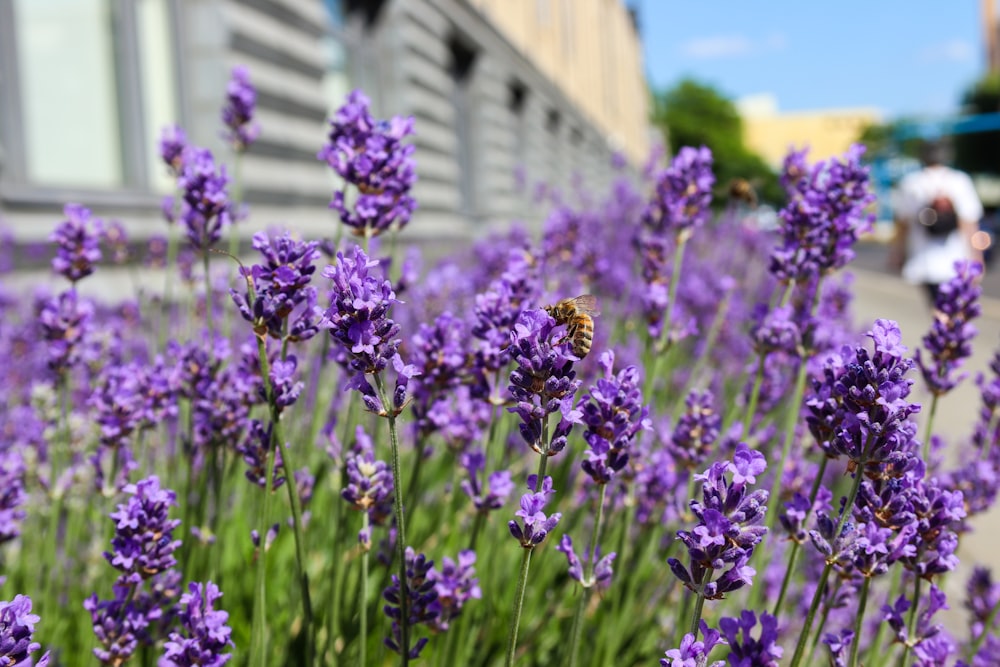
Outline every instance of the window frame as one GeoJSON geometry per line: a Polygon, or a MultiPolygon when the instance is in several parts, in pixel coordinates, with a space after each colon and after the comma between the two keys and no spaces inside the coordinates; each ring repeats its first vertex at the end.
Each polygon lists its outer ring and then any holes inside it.
{"type": "MultiPolygon", "coordinates": [[[[120,124],[122,181],[115,185],[105,187],[37,182],[30,179],[22,102],[17,31],[15,27],[16,8],[11,0],[0,0],[0,203],[19,208],[47,209],[72,200],[86,200],[88,204],[106,207],[137,208],[145,209],[158,206],[163,194],[155,189],[150,169],[150,151],[156,152],[159,128],[148,127],[144,106],[141,72],[142,49],[139,40],[138,10],[132,0],[107,0],[110,9],[115,83],[120,124]]],[[[187,106],[184,91],[185,72],[181,53],[179,23],[181,15],[180,0],[163,0],[166,4],[168,40],[174,76],[173,87],[175,114],[179,124],[185,125],[187,106]]]]}

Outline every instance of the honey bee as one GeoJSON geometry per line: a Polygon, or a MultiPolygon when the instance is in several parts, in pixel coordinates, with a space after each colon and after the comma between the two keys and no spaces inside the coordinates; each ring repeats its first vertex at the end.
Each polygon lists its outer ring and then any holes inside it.
{"type": "Polygon", "coordinates": [[[594,324],[593,317],[599,314],[596,309],[597,303],[596,298],[592,295],[587,294],[572,298],[567,298],[544,308],[549,315],[559,324],[566,324],[566,336],[560,341],[571,340],[571,352],[581,360],[590,352],[593,340],[594,324]]]}
{"type": "Polygon", "coordinates": [[[735,178],[730,182],[729,189],[729,197],[734,201],[742,201],[754,209],[757,205],[757,195],[751,183],[745,179],[741,178],[735,178]]]}

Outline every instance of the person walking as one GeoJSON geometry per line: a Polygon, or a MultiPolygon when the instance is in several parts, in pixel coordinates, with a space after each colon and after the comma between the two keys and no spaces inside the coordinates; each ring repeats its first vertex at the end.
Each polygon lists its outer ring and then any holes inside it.
{"type": "Polygon", "coordinates": [[[933,306],[939,285],[955,276],[954,264],[958,260],[969,259],[983,263],[982,249],[976,247],[976,236],[983,213],[983,207],[969,174],[947,166],[949,147],[941,140],[928,140],[921,145],[920,154],[922,168],[903,177],[891,195],[895,222],[895,234],[890,246],[889,258],[890,268],[900,273],[907,282],[923,286],[933,306]]]}

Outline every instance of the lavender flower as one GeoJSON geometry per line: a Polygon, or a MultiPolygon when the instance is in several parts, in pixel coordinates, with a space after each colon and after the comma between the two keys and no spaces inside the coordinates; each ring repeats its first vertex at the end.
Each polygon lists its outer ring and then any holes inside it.
{"type": "Polygon", "coordinates": [[[703,502],[691,500],[691,510],[699,522],[692,531],[678,530],[677,536],[688,550],[690,570],[674,557],[667,560],[671,570],[686,587],[707,599],[719,599],[727,593],[750,584],[756,572],[748,563],[755,547],[767,532],[767,527],[763,525],[768,494],[765,490],[751,491],[749,487],[766,468],[766,462],[763,455],[748,448],[745,443],[739,443],[732,460],[713,463],[706,472],[694,478],[702,482],[703,502]],[[722,572],[718,579],[712,580],[717,570],[722,572]]]}
{"type": "Polygon", "coordinates": [[[437,597],[436,601],[437,615],[429,624],[431,628],[438,632],[448,631],[450,622],[459,616],[466,603],[472,599],[480,599],[482,595],[475,569],[476,555],[473,550],[460,551],[456,562],[446,556],[442,560],[442,567],[440,571],[431,569],[427,576],[434,584],[437,597]]]}
{"type": "Polygon", "coordinates": [[[771,254],[770,272],[782,282],[807,283],[814,278],[844,266],[854,257],[853,245],[861,234],[870,229],[874,217],[865,211],[874,198],[869,186],[868,168],[860,165],[865,146],[856,143],[847,151],[842,162],[836,158],[815,164],[807,175],[796,178],[789,173],[804,169],[804,156],[792,155],[786,163],[785,183],[791,186],[789,203],[779,212],[781,241],[771,254]]]}
{"type": "Polygon", "coordinates": [[[125,492],[132,495],[127,504],[119,504],[117,510],[109,515],[115,522],[115,536],[112,540],[113,552],[105,552],[104,556],[112,566],[123,573],[118,579],[121,584],[135,585],[177,564],[173,554],[182,542],[172,539],[173,530],[180,524],[180,520],[169,520],[168,515],[170,506],[177,504],[175,492],[160,487],[159,478],[154,475],[124,488],[125,492]]]}
{"type": "Polygon", "coordinates": [[[506,470],[496,471],[490,474],[487,479],[487,484],[485,488],[480,483],[480,472],[485,470],[486,460],[484,452],[479,449],[471,449],[462,453],[459,458],[459,463],[468,473],[468,479],[460,481],[460,488],[469,496],[477,510],[484,513],[501,508],[506,502],[510,494],[514,489],[510,471],[506,470]]]}
{"type": "Polygon", "coordinates": [[[415,148],[402,142],[406,136],[413,134],[413,118],[395,117],[389,121],[376,121],[369,112],[369,101],[361,91],[355,89],[330,123],[329,141],[317,155],[318,159],[326,162],[346,183],[357,187],[358,195],[352,207],[348,204],[344,190],[335,192],[330,207],[340,215],[342,222],[350,227],[359,236],[374,237],[393,227],[400,229],[406,225],[416,207],[416,203],[409,193],[416,179],[412,154],[415,148]]]}
{"type": "Polygon", "coordinates": [[[181,216],[186,228],[186,235],[192,247],[204,253],[221,238],[221,229],[232,222],[231,206],[226,189],[229,180],[224,166],[220,166],[217,171],[213,156],[209,150],[192,148],[185,153],[183,168],[178,180],[178,185],[182,192],[182,211],[181,216]]]}
{"type": "MultiPolygon", "coordinates": [[[[371,524],[378,525],[386,524],[392,513],[392,507],[394,486],[391,469],[388,464],[375,458],[374,446],[362,426],[357,425],[355,443],[346,457],[345,464],[346,483],[341,493],[342,498],[358,511],[368,512],[371,524]]],[[[371,537],[369,532],[362,532],[359,536],[359,542],[368,550],[371,545],[371,537]]]]}
{"type": "Polygon", "coordinates": [[[185,132],[177,125],[162,127],[159,145],[159,153],[161,158],[167,166],[172,175],[179,175],[183,168],[185,150],[188,144],[185,132]]]}
{"type": "MultiPolygon", "coordinates": [[[[434,624],[440,612],[436,582],[432,577],[433,561],[427,560],[423,554],[416,554],[411,547],[407,547],[405,556],[406,572],[406,591],[409,595],[408,614],[408,627],[412,630],[419,623],[434,624]]],[[[428,641],[425,636],[419,639],[409,647],[400,646],[402,639],[400,622],[401,618],[401,585],[398,575],[392,574],[392,584],[383,591],[383,597],[389,603],[383,607],[384,614],[392,620],[391,635],[384,640],[385,645],[393,651],[399,654],[406,652],[410,659],[417,659],[428,641]]]]}
{"type": "Polygon", "coordinates": [[[317,291],[309,284],[316,269],[313,263],[320,257],[316,242],[297,242],[287,233],[273,239],[265,233],[259,232],[253,235],[253,246],[263,257],[265,263],[253,265],[250,269],[241,268],[241,273],[247,281],[249,289],[243,294],[231,289],[230,293],[243,318],[254,325],[255,333],[281,339],[294,332],[294,340],[306,340],[316,333],[315,321],[319,314],[315,304],[317,291]],[[290,324],[291,332],[286,327],[294,314],[295,318],[290,324]]]}
{"type": "Polygon", "coordinates": [[[831,667],[848,667],[849,654],[851,645],[854,641],[854,632],[850,629],[844,629],[839,633],[825,633],[821,642],[829,648],[831,667]]]}
{"type": "Polygon", "coordinates": [[[243,152],[256,140],[260,131],[259,125],[253,121],[256,102],[256,89],[251,83],[248,69],[241,65],[233,68],[231,74],[231,78],[227,85],[226,94],[226,102],[221,111],[221,118],[228,131],[223,135],[236,152],[243,152]]]}
{"type": "Polygon", "coordinates": [[[711,190],[716,180],[712,171],[712,153],[706,146],[698,148],[682,147],[674,158],[670,166],[659,174],[654,195],[642,215],[643,224],[658,235],[672,232],[679,238],[689,235],[694,228],[702,226],[710,215],[711,190]]]}
{"type": "Polygon", "coordinates": [[[660,659],[660,667],[721,667],[725,666],[725,661],[715,661],[708,664],[708,656],[717,644],[727,644],[718,631],[708,627],[705,621],[701,620],[699,624],[702,640],[698,640],[696,634],[689,633],[685,634],[681,641],[680,647],[666,651],[666,658],[660,659]]]}
{"type": "Polygon", "coordinates": [[[730,648],[729,663],[730,667],[777,667],[784,651],[778,644],[777,619],[764,611],[760,617],[761,632],[756,640],[750,635],[757,622],[757,616],[751,610],[743,610],[738,619],[726,617],[719,620],[721,633],[725,638],[730,648]]]}
{"type": "Polygon", "coordinates": [[[937,397],[951,391],[966,375],[954,376],[962,361],[972,355],[972,340],[978,331],[970,322],[979,315],[981,310],[978,299],[982,289],[977,282],[983,271],[982,264],[965,261],[955,262],[956,275],[952,279],[941,285],[934,305],[934,321],[929,332],[923,337],[923,344],[930,357],[926,365],[919,349],[916,352],[916,362],[931,393],[937,397]]]}
{"type": "Polygon", "coordinates": [[[665,447],[675,460],[678,467],[689,471],[704,463],[718,438],[722,417],[716,412],[712,392],[693,390],[685,400],[685,411],[681,416],[669,439],[665,439],[665,447]]]}
{"type": "Polygon", "coordinates": [[[0,664],[21,667],[29,667],[34,664],[38,667],[46,667],[50,661],[48,651],[35,664],[30,654],[40,650],[41,646],[38,642],[32,641],[35,626],[40,620],[39,615],[31,613],[32,601],[28,596],[17,594],[12,601],[0,601],[0,664]]]}
{"type": "Polygon", "coordinates": [[[510,335],[510,352],[518,367],[511,372],[509,390],[517,404],[508,411],[518,414],[521,420],[519,427],[522,438],[538,453],[552,457],[563,449],[573,425],[580,418],[579,411],[573,408],[573,398],[580,384],[573,366],[576,360],[568,343],[553,344],[552,338],[556,323],[543,309],[523,311],[510,335]],[[558,412],[561,418],[548,442],[543,442],[543,425],[551,414],[558,412]]]}
{"type": "Polygon", "coordinates": [[[208,582],[204,584],[193,582],[189,584],[189,591],[180,598],[181,611],[178,615],[182,631],[171,632],[168,640],[164,645],[164,654],[158,662],[158,667],[220,667],[225,664],[232,658],[232,654],[223,652],[234,645],[231,639],[231,628],[227,625],[228,613],[215,608],[216,603],[222,594],[214,583],[208,582]]]}
{"type": "MultiPolygon", "coordinates": [[[[266,473],[268,454],[275,445],[273,441],[273,426],[269,421],[266,427],[261,421],[255,419],[250,421],[250,425],[245,439],[235,447],[236,452],[241,455],[248,468],[245,473],[246,478],[252,483],[266,489],[267,478],[266,473]]],[[[286,480],[284,473],[284,466],[281,454],[281,448],[277,447],[274,454],[272,488],[276,490],[282,486],[286,480]]]]}
{"type": "Polygon", "coordinates": [[[994,583],[990,569],[980,566],[975,566],[966,586],[967,596],[963,606],[969,611],[971,617],[970,628],[970,635],[974,638],[978,638],[985,632],[994,630],[987,625],[995,613],[1000,601],[1000,584],[994,583]]]}
{"type": "Polygon", "coordinates": [[[0,496],[0,544],[16,539],[21,533],[21,524],[26,515],[24,508],[27,499],[24,484],[25,467],[23,457],[15,446],[0,450],[0,496]]]}
{"type": "Polygon", "coordinates": [[[589,446],[582,468],[597,484],[606,484],[627,465],[629,458],[629,448],[635,435],[642,430],[651,430],[648,405],[643,407],[638,368],[630,366],[614,374],[613,369],[615,356],[613,351],[609,350],[601,354],[599,362],[604,374],[583,398],[578,406],[585,426],[584,437],[589,446]]]}
{"type": "Polygon", "coordinates": [[[297,380],[296,374],[297,366],[297,356],[289,355],[283,360],[276,360],[271,364],[269,379],[272,397],[277,410],[279,414],[285,409],[296,402],[305,383],[297,380]]]}
{"type": "Polygon", "coordinates": [[[64,208],[64,214],[67,219],[59,225],[49,238],[56,246],[56,255],[51,262],[53,271],[65,277],[73,284],[94,272],[94,264],[100,261],[102,257],[99,245],[103,224],[101,220],[92,217],[90,210],[78,204],[67,204],[64,208]]]}
{"type": "Polygon", "coordinates": [[[336,265],[328,266],[321,275],[332,280],[331,304],[320,322],[320,327],[328,330],[331,336],[349,355],[348,368],[361,375],[381,372],[397,354],[399,326],[388,317],[389,309],[397,302],[390,281],[377,278],[368,271],[379,264],[371,260],[359,246],[354,246],[353,252],[349,257],[338,251],[336,265]]]}
{"type": "Polygon", "coordinates": [[[823,371],[823,380],[814,381],[813,394],[805,401],[809,412],[807,423],[820,446],[831,459],[846,455],[851,470],[860,465],[868,474],[879,476],[885,463],[909,456],[916,426],[908,417],[919,411],[920,406],[906,401],[913,381],[904,377],[914,363],[905,357],[906,349],[902,344],[900,330],[895,322],[879,319],[867,334],[875,344],[872,354],[862,347],[836,355],[830,355],[823,371]]]}
{"type": "Polygon", "coordinates": [[[104,665],[118,666],[128,661],[140,646],[151,647],[166,635],[166,629],[172,624],[176,610],[175,603],[179,593],[181,574],[174,570],[166,570],[136,587],[119,582],[113,586],[114,598],[110,600],[99,600],[96,594],[90,596],[83,602],[83,607],[90,615],[93,630],[100,646],[92,650],[94,655],[104,665]]]}
{"type": "Polygon", "coordinates": [[[511,535],[520,542],[522,547],[526,549],[532,549],[542,543],[550,531],[557,525],[561,518],[561,513],[557,513],[547,516],[543,511],[554,491],[551,477],[545,477],[540,488],[536,493],[537,475],[529,475],[527,484],[530,492],[523,495],[520,502],[521,509],[514,514],[523,520],[523,526],[515,520],[511,520],[508,525],[511,535]]]}
{"type": "Polygon", "coordinates": [[[585,556],[585,560],[597,558],[593,571],[593,576],[589,579],[585,578],[583,567],[583,563],[574,550],[572,540],[569,535],[564,534],[556,548],[567,557],[570,577],[578,582],[585,588],[595,587],[599,590],[606,590],[610,585],[613,574],[612,566],[617,554],[613,552],[598,558],[599,550],[595,549],[593,555],[589,551],[585,556]]]}

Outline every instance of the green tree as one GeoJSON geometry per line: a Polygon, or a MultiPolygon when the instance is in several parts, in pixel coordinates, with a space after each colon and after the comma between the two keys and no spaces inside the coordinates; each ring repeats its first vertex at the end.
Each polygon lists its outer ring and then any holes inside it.
{"type": "Polygon", "coordinates": [[[684,79],[673,88],[654,95],[654,123],[663,133],[673,152],[684,146],[707,146],[713,153],[718,192],[723,199],[730,183],[737,178],[745,179],[752,184],[761,200],[776,203],[784,201],[784,193],[779,184],[777,175],[760,156],[748,149],[744,142],[742,120],[733,102],[712,87],[689,79],[684,79]]]}

